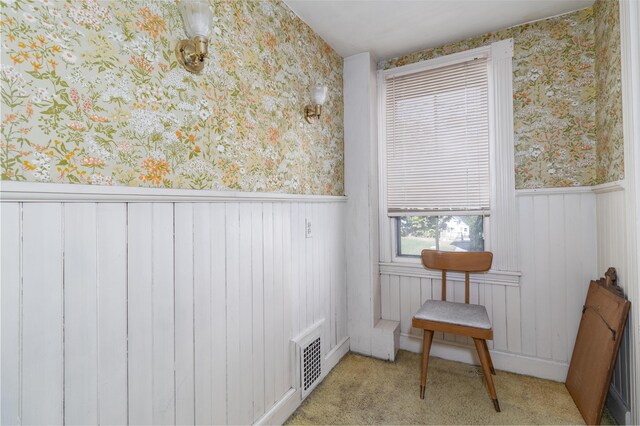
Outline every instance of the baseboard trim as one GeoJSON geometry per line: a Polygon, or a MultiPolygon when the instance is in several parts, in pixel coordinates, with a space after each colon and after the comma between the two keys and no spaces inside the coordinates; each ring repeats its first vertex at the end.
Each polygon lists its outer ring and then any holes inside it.
{"type": "MultiPolygon", "coordinates": [[[[282,425],[300,405],[304,401],[301,397],[301,389],[292,388],[278,401],[262,416],[253,424],[260,425],[282,425]]],[[[328,374],[349,351],[349,337],[346,337],[331,350],[325,357],[325,372],[322,377],[322,381],[328,374]]]]}
{"type": "Polygon", "coordinates": [[[342,341],[337,344],[325,357],[325,372],[323,376],[323,379],[337,364],[349,351],[350,347],[349,341],[349,337],[345,337],[342,341]]]}
{"type": "Polygon", "coordinates": [[[610,386],[606,401],[606,406],[613,417],[617,424],[622,425],[627,425],[632,424],[631,419],[631,412],[626,403],[619,394],[615,388],[611,387],[610,386]]]}
{"type": "Polygon", "coordinates": [[[300,389],[291,388],[282,398],[278,401],[261,417],[253,424],[260,425],[282,425],[301,403],[301,393],[300,389]]]}
{"type": "MultiPolygon", "coordinates": [[[[496,369],[526,375],[562,382],[565,382],[569,364],[561,362],[502,351],[490,350],[491,356],[496,369]]],[[[445,359],[461,362],[468,364],[480,365],[476,353],[475,348],[469,345],[453,342],[433,341],[431,351],[431,355],[445,359]]],[[[419,353],[422,351],[422,342],[421,338],[403,333],[400,337],[400,348],[409,351],[419,353]]]]}

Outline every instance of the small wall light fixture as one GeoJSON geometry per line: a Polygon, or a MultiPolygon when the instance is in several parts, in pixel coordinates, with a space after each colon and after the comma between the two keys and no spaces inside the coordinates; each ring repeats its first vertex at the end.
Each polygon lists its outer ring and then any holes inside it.
{"type": "Polygon", "coordinates": [[[177,43],[175,51],[178,62],[186,69],[193,73],[198,74],[204,69],[204,60],[208,53],[208,45],[212,22],[213,15],[207,0],[182,0],[179,5],[186,32],[189,39],[182,40],[177,43]]]}
{"type": "Polygon", "coordinates": [[[314,119],[319,119],[321,115],[322,110],[322,106],[326,100],[328,89],[326,86],[318,85],[314,85],[311,89],[311,93],[312,105],[305,106],[305,118],[308,123],[313,123],[314,119]]]}

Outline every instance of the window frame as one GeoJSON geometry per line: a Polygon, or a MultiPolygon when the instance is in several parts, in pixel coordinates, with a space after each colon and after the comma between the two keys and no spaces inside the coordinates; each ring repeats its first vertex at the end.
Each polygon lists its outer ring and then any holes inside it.
{"type": "Polygon", "coordinates": [[[486,56],[488,61],[489,143],[490,205],[489,215],[484,219],[485,250],[494,252],[494,263],[492,269],[519,273],[519,262],[517,256],[517,231],[515,200],[515,177],[514,173],[512,75],[513,39],[506,39],[481,47],[410,64],[404,66],[378,71],[377,80],[378,114],[378,184],[379,208],[380,264],[416,265],[420,263],[419,256],[398,256],[398,245],[397,218],[388,216],[387,201],[387,171],[386,156],[387,150],[385,114],[386,96],[386,77],[390,75],[403,75],[451,65],[467,61],[479,56],[486,56]],[[503,226],[507,231],[494,234],[492,230],[492,221],[494,226],[503,226]],[[498,147],[505,151],[497,158],[498,147]],[[510,77],[508,81],[500,80],[508,73],[510,77]]]}

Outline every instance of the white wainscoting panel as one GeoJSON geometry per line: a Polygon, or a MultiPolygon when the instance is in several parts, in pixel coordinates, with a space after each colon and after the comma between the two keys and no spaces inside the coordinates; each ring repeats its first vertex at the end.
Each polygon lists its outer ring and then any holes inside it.
{"type": "MultiPolygon", "coordinates": [[[[626,290],[628,283],[627,279],[625,222],[626,224],[625,193],[621,186],[603,189],[604,191],[598,190],[596,195],[598,240],[598,269],[602,274],[608,267],[615,267],[617,272],[619,285],[626,290]]],[[[625,422],[631,407],[631,368],[630,327],[627,323],[614,371],[607,404],[610,411],[620,425],[625,422]]]]}
{"type": "MultiPolygon", "coordinates": [[[[512,371],[564,381],[572,351],[589,280],[597,277],[604,272],[597,269],[596,202],[595,195],[590,191],[560,193],[542,191],[519,194],[517,198],[518,215],[519,253],[522,274],[518,285],[491,279],[483,279],[482,273],[471,277],[470,302],[480,304],[486,307],[494,328],[494,340],[487,343],[494,354],[496,367],[512,371]]],[[[401,348],[420,352],[421,347],[416,340],[422,338],[417,330],[411,328],[411,319],[421,303],[428,299],[441,299],[441,281],[436,278],[417,278],[410,273],[404,275],[395,268],[389,273],[382,275],[382,315],[384,319],[401,321],[401,348]]],[[[464,302],[464,281],[447,280],[447,299],[464,302]]],[[[476,352],[465,337],[436,333],[436,341],[457,347],[468,346],[470,351],[476,352]]],[[[447,356],[451,352],[441,351],[441,356],[447,356]]]]}
{"type": "Polygon", "coordinates": [[[2,232],[1,273],[2,424],[247,424],[284,418],[300,402],[290,340],[319,319],[324,319],[322,352],[332,367],[348,349],[343,200],[244,200],[240,198],[217,202],[117,202],[35,202],[6,201],[0,204],[2,232]],[[305,218],[313,222],[313,238],[305,238],[305,218]]]}

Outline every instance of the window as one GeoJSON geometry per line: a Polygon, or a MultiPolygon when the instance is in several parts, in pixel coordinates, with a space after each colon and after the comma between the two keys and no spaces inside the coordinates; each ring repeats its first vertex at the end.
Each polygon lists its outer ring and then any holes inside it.
{"type": "Polygon", "coordinates": [[[520,269],[514,166],[513,86],[513,39],[505,39],[474,49],[393,68],[378,71],[379,163],[379,201],[380,273],[416,272],[419,259],[412,258],[424,247],[478,250],[480,245],[494,253],[492,271],[517,284],[520,269]],[[454,103],[454,99],[464,98],[464,102],[454,103]],[[418,222],[409,227],[407,221],[418,222]],[[470,144],[471,139],[483,142],[470,144]],[[452,237],[458,229],[457,240],[452,237]],[[466,125],[457,127],[456,121],[466,125]],[[429,75],[430,81],[422,80],[429,75]],[[427,142],[433,145],[426,149],[427,142]]]}
{"type": "Polygon", "coordinates": [[[386,176],[387,212],[396,222],[396,251],[398,256],[417,256],[424,247],[448,251],[484,251],[484,221],[490,211],[489,134],[488,67],[486,54],[476,56],[454,64],[397,75],[388,75],[385,80],[386,176]]]}
{"type": "Polygon", "coordinates": [[[396,218],[397,256],[419,256],[423,249],[432,249],[446,251],[484,251],[484,216],[480,215],[450,216],[402,216],[396,218]]]}

